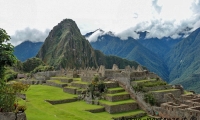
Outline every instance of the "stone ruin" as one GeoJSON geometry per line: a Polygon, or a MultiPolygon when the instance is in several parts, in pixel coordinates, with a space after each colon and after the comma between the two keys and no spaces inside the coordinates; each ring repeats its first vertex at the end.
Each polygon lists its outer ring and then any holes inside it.
{"type": "MultiPolygon", "coordinates": [[[[57,71],[52,71],[42,72],[36,73],[34,77],[38,80],[46,80],[51,77],[54,76],[63,76],[72,77],[76,75],[81,77],[82,81],[87,82],[92,82],[92,80],[95,76],[99,76],[99,79],[116,81],[123,85],[125,89],[131,93],[132,98],[136,99],[139,103],[140,107],[148,113],[152,115],[155,115],[155,113],[158,113],[158,116],[166,118],[178,118],[183,119],[181,118],[186,117],[187,119],[196,118],[198,119],[196,120],[200,120],[200,96],[195,94],[191,94],[187,95],[183,94],[184,90],[182,86],[181,85],[177,85],[171,86],[172,85],[165,86],[163,87],[167,87],[177,89],[177,90],[170,94],[171,93],[155,93],[155,97],[159,100],[160,106],[156,107],[147,105],[143,101],[142,95],[143,94],[134,92],[134,91],[131,86],[131,82],[133,82],[137,80],[146,80],[155,78],[161,79],[157,75],[153,73],[143,69],[139,64],[139,66],[135,68],[134,66],[127,66],[123,69],[119,69],[117,65],[115,64],[114,64],[112,69],[106,69],[105,66],[101,65],[100,67],[96,69],[92,68],[88,68],[76,70],[74,69],[69,69],[57,71]]],[[[95,101],[92,96],[91,93],[87,92],[86,96],[79,96],[85,99],[87,101],[94,104],[98,104],[99,103],[94,103],[95,101]]],[[[151,90],[159,88],[160,89],[158,85],[157,87],[151,88],[151,90]]]]}

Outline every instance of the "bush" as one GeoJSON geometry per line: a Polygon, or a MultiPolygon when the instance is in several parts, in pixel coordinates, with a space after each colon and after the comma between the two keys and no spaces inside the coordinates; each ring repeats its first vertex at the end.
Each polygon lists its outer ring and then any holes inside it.
{"type": "Polygon", "coordinates": [[[47,71],[51,71],[55,69],[54,68],[53,66],[43,66],[41,65],[37,67],[31,72],[34,73],[47,71]]]}
{"type": "Polygon", "coordinates": [[[156,101],[152,93],[148,93],[144,94],[144,101],[150,104],[151,105],[155,105],[156,101]]]}
{"type": "Polygon", "coordinates": [[[17,106],[17,107],[15,112],[21,112],[19,111],[23,112],[27,109],[25,105],[21,105],[17,106]]]}
{"type": "Polygon", "coordinates": [[[143,86],[141,84],[133,86],[133,89],[137,92],[141,91],[146,92],[143,90],[143,86]]]}
{"type": "Polygon", "coordinates": [[[12,112],[14,111],[16,106],[14,106],[15,104],[16,99],[17,101],[17,97],[16,95],[17,93],[21,93],[28,90],[29,86],[29,85],[24,84],[20,83],[14,83],[12,84],[8,84],[4,86],[2,86],[4,85],[0,86],[0,108],[1,112],[12,112]]]}
{"type": "Polygon", "coordinates": [[[41,65],[44,65],[43,61],[40,59],[35,57],[33,58],[27,59],[23,64],[23,68],[24,72],[31,72],[32,71],[37,67],[41,65]]]}
{"type": "Polygon", "coordinates": [[[8,81],[13,80],[17,78],[17,74],[19,74],[13,70],[9,67],[6,67],[5,74],[5,80],[8,81]]]}

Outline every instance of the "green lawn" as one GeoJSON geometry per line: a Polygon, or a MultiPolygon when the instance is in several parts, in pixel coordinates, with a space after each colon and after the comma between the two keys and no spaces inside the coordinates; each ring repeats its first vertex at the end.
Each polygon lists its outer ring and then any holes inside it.
{"type": "MultiPolygon", "coordinates": [[[[54,105],[52,105],[47,102],[44,101],[48,99],[51,100],[56,100],[70,98],[76,97],[76,95],[75,95],[64,93],[62,89],[57,87],[42,85],[31,85],[29,89],[26,93],[27,97],[27,102],[25,103],[24,101],[20,101],[20,103],[25,104],[26,104],[27,108],[26,112],[27,118],[29,120],[111,120],[112,117],[116,117],[121,116],[135,114],[139,112],[144,112],[140,110],[138,110],[129,112],[113,114],[110,114],[106,112],[96,113],[91,113],[84,110],[102,108],[102,106],[96,105],[87,104],[87,103],[83,101],[79,101],[70,103],[54,105]]],[[[126,101],[114,102],[112,104],[120,104],[134,102],[133,100],[124,100],[126,101]]],[[[103,102],[109,103],[111,104],[110,102],[104,101],[103,102]]]]}

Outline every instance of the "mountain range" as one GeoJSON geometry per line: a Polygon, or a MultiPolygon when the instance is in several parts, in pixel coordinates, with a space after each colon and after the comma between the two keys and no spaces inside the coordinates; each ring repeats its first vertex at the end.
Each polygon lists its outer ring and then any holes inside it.
{"type": "MultiPolygon", "coordinates": [[[[94,42],[94,40],[90,42],[93,48],[101,51],[105,54],[110,55],[115,55],[129,60],[133,60],[146,67],[151,71],[155,72],[167,82],[173,84],[181,84],[184,88],[200,92],[199,88],[196,87],[200,85],[199,78],[200,80],[200,55],[199,57],[200,48],[198,47],[200,44],[200,28],[190,34],[188,37],[184,38],[173,39],[169,37],[165,37],[161,39],[155,38],[145,38],[148,33],[146,32],[138,32],[140,38],[136,40],[132,38],[130,38],[123,40],[116,36],[110,35],[106,33],[103,33],[98,36],[94,42]]],[[[88,35],[86,37],[88,40],[92,34],[88,35]]],[[[95,32],[93,34],[95,34],[96,30],[95,32]]]]}
{"type": "Polygon", "coordinates": [[[155,38],[146,38],[147,32],[137,32],[139,35],[139,39],[136,40],[130,37],[123,41],[120,37],[115,36],[112,32],[107,32],[107,33],[100,29],[94,31],[86,34],[87,35],[81,36],[80,31],[74,21],[66,19],[52,29],[45,41],[38,53],[36,52],[34,53],[46,63],[54,66],[71,67],[86,67],[93,66],[97,67],[101,64],[103,64],[110,68],[112,67],[112,63],[118,63],[121,67],[125,65],[129,60],[133,60],[144,66],[151,71],[157,74],[169,83],[174,84],[180,84],[184,86],[184,88],[196,91],[196,92],[200,93],[200,88],[197,87],[200,85],[199,78],[200,80],[200,61],[199,56],[200,48],[198,47],[200,43],[200,28],[192,32],[189,36],[185,38],[173,39],[169,37],[165,37],[161,39],[155,38]],[[90,39],[91,35],[93,40],[89,42],[85,39],[90,39]],[[96,40],[94,40],[94,35],[96,35],[96,40]],[[103,55],[102,52],[108,56],[103,55]],[[118,57],[125,58],[123,59],[121,59],[118,57]],[[128,59],[126,62],[123,60],[128,59]],[[106,61],[112,61],[109,63],[106,61]]]}
{"type": "Polygon", "coordinates": [[[43,43],[44,42],[33,42],[26,40],[28,41],[23,42],[15,47],[14,48],[14,54],[18,59],[19,60],[23,62],[27,60],[28,58],[35,57],[41,47],[43,43]]]}
{"type": "Polygon", "coordinates": [[[61,68],[77,68],[98,67],[101,65],[105,65],[106,68],[111,68],[113,64],[117,64],[119,68],[124,68],[128,65],[136,67],[138,66],[138,63],[134,62],[135,61],[130,61],[114,56],[106,56],[98,50],[94,50],[90,44],[88,40],[86,40],[84,36],[82,36],[80,31],[76,24],[73,20],[69,19],[65,19],[62,21],[51,30],[49,34],[41,48],[36,56],[37,57],[41,59],[47,64],[53,66],[58,69],[61,68]]]}

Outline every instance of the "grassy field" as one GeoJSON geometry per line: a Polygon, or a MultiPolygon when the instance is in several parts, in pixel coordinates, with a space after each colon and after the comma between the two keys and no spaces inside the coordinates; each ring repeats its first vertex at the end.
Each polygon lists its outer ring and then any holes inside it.
{"type": "MultiPolygon", "coordinates": [[[[40,85],[32,85],[26,93],[27,95],[27,102],[22,103],[24,102],[21,101],[22,104],[26,104],[27,108],[26,112],[27,118],[29,120],[111,120],[112,117],[115,117],[127,114],[133,114],[139,112],[144,112],[140,110],[139,111],[123,113],[114,114],[110,114],[106,112],[96,113],[91,113],[84,110],[86,110],[90,109],[101,108],[102,106],[88,104],[83,101],[79,101],[70,103],[56,105],[52,105],[44,101],[47,100],[56,100],[61,99],[72,98],[76,96],[77,95],[73,95],[65,93],[64,93],[61,88],[54,87],[50,86],[40,85]]],[[[132,102],[134,100],[130,100],[129,103],[130,101],[132,102]]]]}

